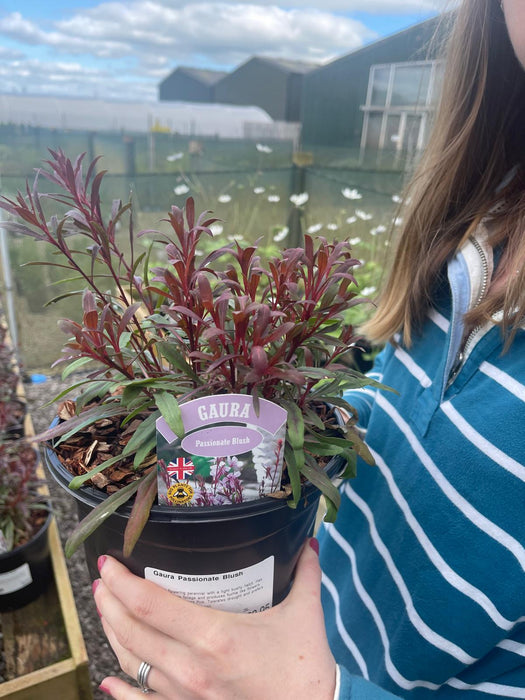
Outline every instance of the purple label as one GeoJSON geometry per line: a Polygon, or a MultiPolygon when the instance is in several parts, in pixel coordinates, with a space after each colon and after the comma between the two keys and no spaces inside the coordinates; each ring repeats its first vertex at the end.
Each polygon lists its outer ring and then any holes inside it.
{"type": "Polygon", "coordinates": [[[195,455],[209,457],[215,456],[219,454],[231,456],[249,452],[258,445],[259,445],[262,439],[262,435],[255,430],[239,426],[223,426],[219,427],[211,427],[201,430],[192,433],[183,439],[181,445],[184,451],[190,454],[195,455]]]}
{"type": "MultiPolygon", "coordinates": [[[[183,423],[186,433],[203,426],[224,423],[238,423],[262,428],[272,434],[276,433],[287,420],[287,414],[286,410],[274,403],[260,398],[258,415],[253,405],[252,397],[248,395],[236,394],[226,394],[195,399],[180,406],[183,423]]],[[[158,418],[157,423],[157,429],[170,444],[177,438],[162,418],[158,418]]]]}
{"type": "Polygon", "coordinates": [[[182,439],[176,436],[161,416],[157,421],[158,497],[160,504],[178,506],[195,505],[202,506],[232,504],[259,498],[278,489],[281,479],[286,432],[287,412],[278,405],[260,398],[256,411],[251,395],[225,394],[196,399],[180,406],[185,433],[182,439]]]}

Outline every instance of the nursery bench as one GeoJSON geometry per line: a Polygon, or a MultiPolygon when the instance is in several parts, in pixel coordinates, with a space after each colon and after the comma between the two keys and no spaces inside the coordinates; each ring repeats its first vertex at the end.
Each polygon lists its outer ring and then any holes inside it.
{"type": "Polygon", "coordinates": [[[5,681],[0,684],[0,698],[18,700],[93,700],[88,670],[88,661],[69,579],[55,521],[50,525],[50,538],[54,575],[46,594],[17,611],[0,614],[0,621],[3,637],[5,665],[5,681]]]}

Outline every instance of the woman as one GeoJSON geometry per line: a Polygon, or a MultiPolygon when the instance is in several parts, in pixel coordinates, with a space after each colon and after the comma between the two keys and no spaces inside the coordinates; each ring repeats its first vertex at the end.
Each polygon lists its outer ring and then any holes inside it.
{"type": "MultiPolygon", "coordinates": [[[[303,549],[291,595],[280,605],[259,615],[235,615],[194,606],[134,576],[112,558],[100,559],[101,580],[93,585],[104,628],[124,671],[165,698],[261,699],[298,697],[304,700],[404,697],[525,697],[525,445],[520,430],[525,414],[525,335],[522,329],[525,311],[525,128],[525,0],[465,0],[459,10],[449,46],[443,96],[433,135],[410,189],[403,234],[377,313],[364,330],[373,341],[389,341],[372,371],[400,394],[353,392],[349,400],[356,408],[378,466],[360,468],[357,478],[343,488],[343,503],[336,523],[321,530],[322,586],[314,539],[303,549]]],[[[106,678],[100,688],[117,699],[140,697],[141,691],[116,678],[106,678]]]]}

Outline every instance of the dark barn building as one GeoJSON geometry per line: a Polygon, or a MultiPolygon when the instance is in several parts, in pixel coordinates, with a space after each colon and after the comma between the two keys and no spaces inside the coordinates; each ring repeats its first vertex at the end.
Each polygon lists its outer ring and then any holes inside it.
{"type": "Polygon", "coordinates": [[[301,115],[301,100],[304,77],[315,68],[315,64],[304,62],[255,56],[251,58],[219,81],[215,87],[215,101],[219,103],[242,105],[255,105],[265,110],[275,121],[299,122],[301,115]]]}
{"type": "Polygon", "coordinates": [[[420,149],[424,143],[439,90],[442,64],[429,54],[429,46],[439,44],[435,36],[439,18],[433,18],[357,50],[311,72],[304,77],[302,103],[302,146],[304,150],[316,146],[336,146],[359,150],[396,149],[406,155],[407,149],[420,149]]]}
{"type": "Polygon", "coordinates": [[[159,86],[159,101],[168,101],[203,102],[210,103],[215,101],[214,89],[217,82],[228,74],[221,71],[209,70],[180,66],[161,82],[159,86]]]}

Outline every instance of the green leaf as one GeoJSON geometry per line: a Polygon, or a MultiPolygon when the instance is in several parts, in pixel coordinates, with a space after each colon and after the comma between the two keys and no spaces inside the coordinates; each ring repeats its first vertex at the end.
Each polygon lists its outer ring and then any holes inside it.
{"type": "Polygon", "coordinates": [[[352,441],[344,437],[343,438],[330,435],[325,435],[312,431],[311,435],[312,435],[315,440],[323,444],[337,446],[341,447],[345,449],[352,447],[353,443],[352,441]]]}
{"type": "Polygon", "coordinates": [[[127,407],[137,399],[143,392],[143,386],[139,386],[135,384],[132,384],[125,386],[123,392],[121,396],[121,404],[127,407]]]}
{"type": "Polygon", "coordinates": [[[294,451],[288,443],[285,444],[285,449],[284,456],[288,475],[292,489],[292,495],[293,499],[290,503],[291,507],[296,507],[301,495],[301,487],[300,472],[304,462],[304,453],[294,451]]]}
{"type": "Polygon", "coordinates": [[[288,401],[281,402],[282,407],[286,409],[288,415],[287,422],[287,437],[293,450],[302,450],[304,443],[304,419],[300,408],[295,403],[288,401]]]}
{"type": "Polygon", "coordinates": [[[154,396],[155,402],[166,422],[172,431],[180,438],[184,437],[185,431],[180,408],[177,400],[174,395],[166,391],[156,392],[154,396]]]}
{"type": "Polygon", "coordinates": [[[71,374],[81,367],[92,361],[92,358],[86,357],[82,357],[68,364],[68,365],[63,371],[61,376],[63,381],[71,374]]]}
{"type": "Polygon", "coordinates": [[[375,461],[368,447],[364,441],[363,441],[358,432],[355,428],[349,426],[346,432],[347,436],[352,443],[353,449],[366,463],[372,466],[375,465],[375,461]]]}
{"type": "Polygon", "coordinates": [[[136,492],[140,486],[141,480],[136,480],[114,493],[93,509],[75,528],[69,537],[65,545],[65,554],[69,559],[82,543],[110,516],[122,505],[128,501],[136,492]]]}
{"type": "Polygon", "coordinates": [[[345,479],[354,478],[357,473],[357,454],[353,449],[348,451],[343,454],[347,461],[346,466],[343,472],[341,473],[340,478],[345,479]]]}
{"type": "Polygon", "coordinates": [[[124,459],[124,455],[121,454],[114,457],[108,459],[98,465],[84,474],[77,476],[72,479],[68,485],[72,490],[77,490],[87,481],[93,476],[103,471],[107,468],[120,461],[124,459]]]}
{"type": "Polygon", "coordinates": [[[126,456],[134,453],[141,447],[143,443],[149,442],[152,437],[156,434],[156,428],[155,423],[160,414],[155,412],[150,415],[141,423],[124,448],[122,454],[126,456]]]}
{"type": "Polygon", "coordinates": [[[316,456],[332,456],[344,453],[344,448],[335,445],[325,444],[314,440],[310,440],[306,439],[304,444],[305,450],[307,450],[316,456]]]}
{"type": "Polygon", "coordinates": [[[305,477],[325,495],[338,508],[341,501],[341,497],[339,492],[323,469],[318,466],[305,462],[301,470],[304,477],[305,477]]]}
{"type": "Polygon", "coordinates": [[[197,383],[202,385],[202,382],[198,376],[192,369],[188,363],[186,358],[175,348],[173,343],[172,343],[166,341],[157,343],[156,347],[163,357],[171,364],[189,377],[197,383]]]}
{"type": "Polygon", "coordinates": [[[134,408],[130,412],[123,420],[121,423],[121,427],[123,427],[133,420],[136,416],[149,410],[154,404],[153,400],[147,400],[139,404],[134,408]]]}
{"type": "Polygon", "coordinates": [[[74,435],[88,426],[103,418],[109,418],[123,414],[124,410],[120,405],[112,405],[102,404],[86,410],[79,415],[62,422],[53,427],[46,430],[33,438],[34,441],[39,442],[50,440],[60,436],[60,439],[55,446],[74,435]]]}
{"type": "Polygon", "coordinates": [[[323,520],[326,522],[332,523],[335,522],[337,516],[338,508],[329,498],[325,497],[325,501],[326,511],[323,520]]]}
{"type": "Polygon", "coordinates": [[[123,554],[125,558],[131,556],[134,547],[141,534],[148,519],[153,504],[157,495],[157,469],[152,469],[144,478],[140,483],[128,522],[125,529],[124,535],[123,554]]]}
{"type": "Polygon", "coordinates": [[[156,432],[150,439],[142,443],[142,445],[137,449],[134,460],[133,465],[136,468],[140,467],[143,462],[146,458],[156,447],[156,432]]]}
{"type": "Polygon", "coordinates": [[[80,394],[76,400],[77,412],[81,408],[95,399],[101,399],[109,394],[115,386],[115,382],[102,380],[100,381],[96,381],[90,380],[92,386],[89,386],[80,394]]]}

